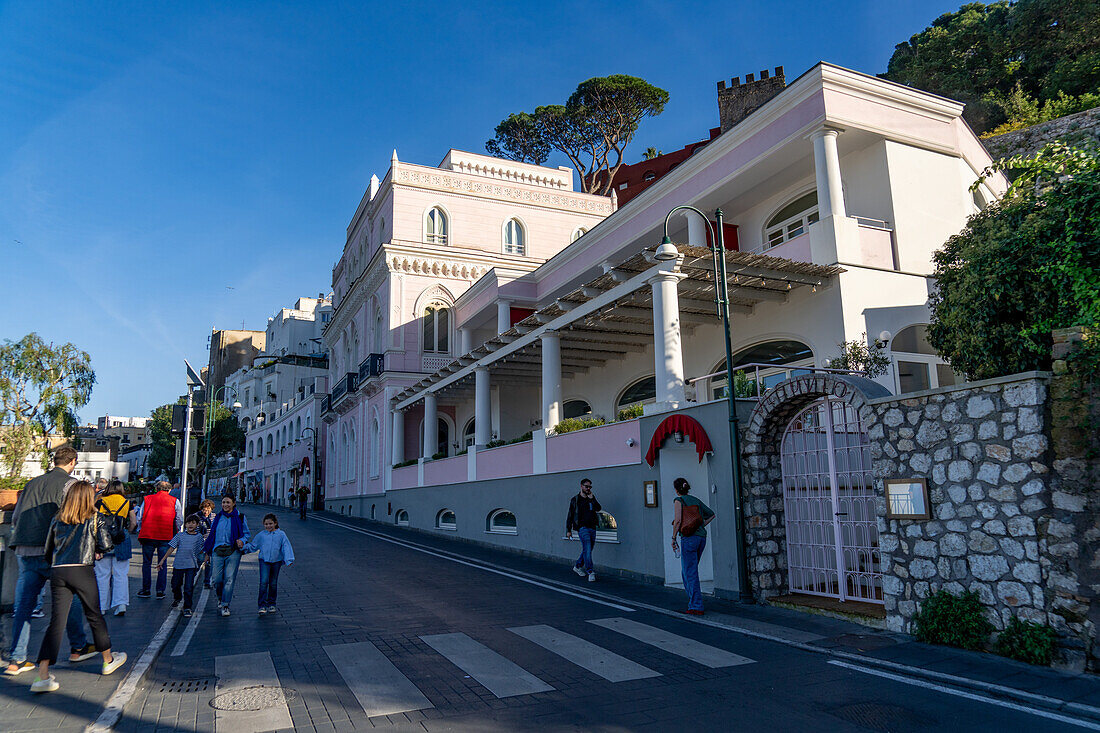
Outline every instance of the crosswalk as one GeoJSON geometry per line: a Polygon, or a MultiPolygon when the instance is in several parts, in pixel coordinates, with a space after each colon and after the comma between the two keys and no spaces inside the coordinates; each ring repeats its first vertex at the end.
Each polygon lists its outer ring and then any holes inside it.
{"type": "MultiPolygon", "coordinates": [[[[435,707],[421,689],[373,643],[363,641],[323,646],[339,676],[368,716],[392,715],[435,707]]],[[[438,672],[449,663],[500,699],[549,691],[556,688],[508,657],[509,653],[529,660],[529,651],[522,644],[494,643],[495,649],[462,632],[421,635],[419,639],[442,658],[442,666],[433,665],[438,672]]],[[[509,633],[547,651],[564,664],[578,667],[613,683],[659,677],[662,673],[589,640],[547,624],[507,628],[509,633]]],[[[615,646],[617,635],[630,638],[660,651],[709,668],[730,667],[752,663],[752,659],[630,619],[615,617],[590,620],[591,624],[615,633],[600,638],[615,646]]],[[[219,694],[229,691],[280,685],[270,654],[264,652],[216,657],[217,689],[219,694]]],[[[258,710],[216,710],[215,731],[227,733],[243,733],[291,727],[289,710],[285,701],[276,700],[274,705],[258,710]]]]}

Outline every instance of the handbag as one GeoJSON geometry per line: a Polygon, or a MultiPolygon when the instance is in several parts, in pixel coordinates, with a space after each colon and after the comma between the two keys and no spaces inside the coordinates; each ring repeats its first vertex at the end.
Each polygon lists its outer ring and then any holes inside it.
{"type": "Polygon", "coordinates": [[[698,505],[689,505],[685,502],[681,502],[681,515],[680,534],[685,537],[692,536],[702,526],[704,522],[702,514],[698,505]]]}

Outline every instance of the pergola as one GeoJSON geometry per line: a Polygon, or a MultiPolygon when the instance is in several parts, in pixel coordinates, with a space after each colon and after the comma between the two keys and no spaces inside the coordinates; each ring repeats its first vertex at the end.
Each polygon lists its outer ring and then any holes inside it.
{"type": "MultiPolygon", "coordinates": [[[[672,410],[685,402],[681,328],[718,323],[712,253],[710,248],[678,244],[678,259],[657,263],[651,250],[640,252],[620,264],[605,264],[601,275],[559,298],[396,396],[393,405],[394,463],[404,460],[403,412],[423,400],[425,412],[422,456],[429,459],[438,442],[437,399],[464,399],[475,393],[475,451],[490,442],[490,384],[530,383],[535,379],[542,379],[542,428],[549,431],[561,420],[561,376],[588,372],[628,353],[654,347],[657,401],[672,410]]],[[[725,252],[731,315],[750,314],[759,303],[786,301],[793,289],[821,287],[843,270],[835,266],[824,266],[750,253],[725,252]]]]}

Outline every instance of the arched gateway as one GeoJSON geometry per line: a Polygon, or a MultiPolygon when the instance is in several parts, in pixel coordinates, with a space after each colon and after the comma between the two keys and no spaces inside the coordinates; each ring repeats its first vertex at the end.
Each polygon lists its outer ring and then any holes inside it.
{"type": "Polygon", "coordinates": [[[744,450],[749,467],[745,479],[746,536],[752,589],[763,598],[794,592],[876,603],[882,603],[882,571],[878,540],[877,518],[883,507],[873,483],[870,444],[863,424],[869,413],[867,399],[890,395],[887,389],[866,378],[847,375],[815,374],[796,377],[775,387],[758,403],[749,421],[744,450]]]}

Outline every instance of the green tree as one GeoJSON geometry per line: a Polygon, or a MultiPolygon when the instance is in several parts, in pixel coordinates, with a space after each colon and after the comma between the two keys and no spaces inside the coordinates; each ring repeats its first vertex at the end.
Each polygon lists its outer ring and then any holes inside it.
{"type": "Polygon", "coordinates": [[[45,342],[33,331],[18,342],[7,340],[0,347],[0,428],[6,447],[2,467],[9,477],[14,477],[21,471],[24,461],[33,449],[38,438],[53,431],[72,436],[77,423],[76,411],[89,402],[96,379],[88,353],[69,343],[57,346],[45,342]]]}
{"type": "MultiPolygon", "coordinates": [[[[243,451],[245,443],[245,435],[232,411],[221,403],[214,403],[214,425],[210,437],[210,458],[214,458],[231,453],[239,453],[243,451]]],[[[200,476],[205,470],[208,460],[206,453],[206,444],[205,439],[199,444],[198,464],[194,467],[200,476]]]]}
{"type": "Polygon", "coordinates": [[[662,155],[662,151],[659,150],[654,147],[648,147],[643,154],[643,160],[647,160],[646,161],[654,159],[662,155]]]}
{"type": "Polygon", "coordinates": [[[175,448],[175,438],[171,433],[172,417],[172,404],[166,404],[152,410],[149,431],[152,448],[147,464],[150,473],[155,476],[163,473],[169,476],[174,476],[175,448]]]}
{"type": "Polygon", "coordinates": [[[931,297],[932,321],[928,331],[929,342],[959,371],[976,380],[1024,371],[1051,368],[1051,330],[1073,326],[1100,327],[1100,156],[1094,151],[1074,149],[1055,143],[1030,158],[1013,158],[996,162],[987,173],[1004,169],[1017,176],[1005,197],[969,219],[967,227],[934,256],[937,287],[931,297]]]}
{"type": "Polygon", "coordinates": [[[615,174],[622,164],[625,148],[632,140],[642,119],[660,114],[668,100],[668,92],[636,77],[625,75],[591,78],[580,84],[564,105],[538,106],[533,113],[514,113],[495,128],[496,137],[486,143],[486,150],[491,154],[523,162],[544,162],[550,150],[557,150],[567,157],[576,169],[584,192],[606,195],[610,192],[615,174]]]}
{"type": "MultiPolygon", "coordinates": [[[[152,410],[149,428],[153,447],[148,463],[150,471],[155,474],[162,472],[173,478],[178,478],[178,470],[174,466],[176,458],[176,436],[171,432],[173,404],[167,404],[152,410]]],[[[245,437],[234,414],[221,403],[215,405],[214,427],[210,437],[210,455],[216,457],[232,452],[243,451],[245,437]]],[[[205,435],[201,424],[193,422],[192,441],[197,441],[197,464],[188,467],[191,477],[201,476],[207,464],[205,435]]],[[[202,411],[195,409],[192,420],[197,421],[202,420],[202,411]]],[[[186,400],[181,398],[176,404],[185,404],[186,400]]]]}
{"type": "Polygon", "coordinates": [[[841,354],[829,361],[829,368],[864,372],[870,378],[874,378],[886,373],[891,363],[890,357],[886,353],[884,345],[876,339],[872,344],[868,345],[865,332],[861,339],[848,341],[838,344],[841,354]]]}

